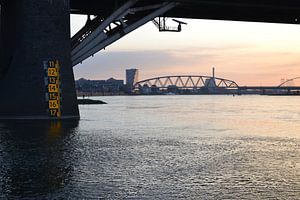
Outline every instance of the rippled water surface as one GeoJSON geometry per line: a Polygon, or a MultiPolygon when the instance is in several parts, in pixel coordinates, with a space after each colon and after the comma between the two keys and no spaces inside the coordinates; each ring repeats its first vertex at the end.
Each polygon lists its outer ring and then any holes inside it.
{"type": "Polygon", "coordinates": [[[106,101],[108,105],[90,105],[80,106],[81,121],[51,122],[0,122],[0,199],[300,199],[300,97],[231,96],[138,96],[136,97],[103,97],[99,99],[106,101]]]}

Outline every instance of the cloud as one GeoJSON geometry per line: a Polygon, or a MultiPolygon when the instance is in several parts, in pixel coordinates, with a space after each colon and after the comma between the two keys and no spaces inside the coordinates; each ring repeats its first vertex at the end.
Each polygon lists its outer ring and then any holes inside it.
{"type": "Polygon", "coordinates": [[[77,78],[83,76],[95,77],[97,74],[101,77],[106,76],[109,74],[113,75],[116,74],[120,74],[119,71],[124,70],[129,67],[139,68],[142,71],[148,72],[153,72],[157,71],[161,72],[165,69],[165,73],[178,71],[182,71],[182,69],[186,69],[190,66],[200,65],[209,62],[209,60],[223,60],[221,55],[228,51],[232,51],[245,48],[244,46],[236,46],[232,45],[230,46],[222,47],[216,48],[218,47],[188,47],[180,49],[150,50],[142,50],[120,51],[111,51],[109,50],[100,52],[93,57],[88,58],[88,59],[74,68],[75,72],[77,78]]]}
{"type": "Polygon", "coordinates": [[[193,65],[196,63],[201,63],[201,60],[207,59],[211,59],[215,55],[211,54],[199,54],[195,55],[191,54],[187,54],[185,51],[177,50],[158,50],[156,51],[152,50],[150,51],[114,51],[100,52],[94,57],[88,59],[74,68],[75,73],[77,78],[81,77],[102,78],[116,75],[121,76],[120,72],[124,74],[125,69],[130,68],[137,68],[147,73],[162,72],[176,71],[176,67],[181,69],[187,66],[193,65]]]}
{"type": "MultiPolygon", "coordinates": [[[[189,25],[183,29],[182,33],[159,33],[152,23],[147,24],[106,48],[106,51],[102,51],[86,61],[74,68],[75,72],[76,78],[83,77],[94,79],[106,79],[112,76],[118,78],[124,78],[126,68],[134,67],[140,69],[141,78],[148,78],[163,75],[192,74],[207,75],[211,73],[212,66],[217,67],[217,75],[226,78],[235,80],[243,85],[252,84],[276,84],[284,77],[288,77],[299,76],[300,70],[300,43],[299,36],[300,26],[275,24],[234,22],[229,21],[193,20],[187,20],[189,25]]],[[[73,18],[73,30],[75,25],[79,29],[85,23],[86,17],[73,18]]]]}
{"type": "Polygon", "coordinates": [[[140,78],[143,79],[164,75],[181,75],[186,74],[205,75],[209,75],[213,66],[217,68],[217,74],[222,77],[234,80],[244,85],[251,84],[276,84],[284,77],[288,77],[299,76],[298,72],[300,68],[299,52],[276,49],[272,51],[263,50],[250,45],[224,45],[219,47],[188,47],[180,49],[153,50],[141,51],[137,50],[125,51],[120,51],[109,50],[103,51],[88,59],[82,64],[75,67],[75,74],[77,79],[83,77],[93,79],[106,79],[112,77],[121,79],[125,79],[125,70],[129,68],[136,68],[140,69],[140,78]]]}

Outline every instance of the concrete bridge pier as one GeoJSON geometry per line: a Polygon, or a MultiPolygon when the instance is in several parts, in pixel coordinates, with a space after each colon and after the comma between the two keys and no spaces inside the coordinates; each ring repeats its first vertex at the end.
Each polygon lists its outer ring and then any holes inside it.
{"type": "Polygon", "coordinates": [[[50,119],[79,118],[78,108],[75,90],[73,70],[71,66],[70,53],[70,0],[0,0],[1,5],[0,54],[0,119],[50,119]],[[59,75],[53,79],[58,87],[59,113],[54,115],[50,109],[49,98],[48,83],[49,85],[47,70],[44,63],[49,63],[49,61],[59,61],[54,64],[59,67],[59,75]]]}

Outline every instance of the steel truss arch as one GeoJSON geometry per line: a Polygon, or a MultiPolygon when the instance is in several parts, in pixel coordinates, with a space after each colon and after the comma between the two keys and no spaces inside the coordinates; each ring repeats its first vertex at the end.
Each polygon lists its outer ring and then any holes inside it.
{"type": "Polygon", "coordinates": [[[237,89],[239,88],[238,84],[234,81],[222,78],[208,76],[194,75],[180,75],[178,76],[164,76],[147,79],[137,82],[134,86],[135,89],[138,89],[142,87],[155,87],[161,89],[166,89],[170,87],[176,87],[179,89],[194,89],[206,87],[214,87],[228,89],[237,89]]]}
{"type": "Polygon", "coordinates": [[[300,77],[294,77],[296,78],[288,79],[279,85],[278,87],[282,87],[287,83],[295,80],[300,79],[300,77]]]}

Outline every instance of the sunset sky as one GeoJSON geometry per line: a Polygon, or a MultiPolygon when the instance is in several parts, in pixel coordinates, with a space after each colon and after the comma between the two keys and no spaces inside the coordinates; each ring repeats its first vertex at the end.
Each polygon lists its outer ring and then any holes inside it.
{"type": "MultiPolygon", "coordinates": [[[[229,79],[236,81],[240,85],[279,85],[282,78],[291,78],[300,76],[300,25],[292,25],[242,22],[182,19],[189,24],[183,27],[182,33],[171,33],[159,32],[153,23],[149,23],[128,35],[82,63],[76,66],[74,69],[76,79],[83,77],[89,79],[107,79],[111,77],[119,79],[125,79],[125,69],[130,68],[136,68],[140,69],[140,80],[153,77],[165,75],[211,75],[211,68],[216,67],[216,76],[229,79]]],[[[72,16],[71,21],[73,34],[85,23],[86,17],[72,16]]],[[[300,81],[294,83],[300,86],[300,81]]]]}

